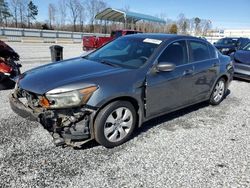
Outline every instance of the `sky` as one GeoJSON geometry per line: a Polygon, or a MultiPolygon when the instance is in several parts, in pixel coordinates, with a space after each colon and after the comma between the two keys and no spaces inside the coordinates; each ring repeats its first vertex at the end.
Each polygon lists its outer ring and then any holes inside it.
{"type": "MultiPolygon", "coordinates": [[[[170,19],[176,20],[179,14],[182,13],[188,18],[199,17],[199,18],[211,20],[214,28],[225,29],[250,29],[250,0],[186,0],[105,0],[109,7],[116,8],[120,9],[129,6],[131,11],[137,12],[139,13],[148,14],[153,16],[163,14],[170,19]]],[[[53,3],[56,5],[59,0],[32,0],[38,6],[39,12],[38,20],[43,21],[47,19],[47,9],[49,3],[53,3]]]]}

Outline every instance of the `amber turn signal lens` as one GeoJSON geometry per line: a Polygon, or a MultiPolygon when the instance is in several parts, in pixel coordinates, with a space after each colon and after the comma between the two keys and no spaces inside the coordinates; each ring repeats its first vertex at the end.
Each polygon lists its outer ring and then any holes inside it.
{"type": "Polygon", "coordinates": [[[39,102],[39,103],[42,107],[47,108],[51,105],[50,104],[48,100],[49,99],[47,99],[44,97],[42,97],[39,102]]]}
{"type": "Polygon", "coordinates": [[[83,89],[79,91],[82,95],[83,93],[83,99],[82,99],[85,104],[89,99],[91,97],[92,93],[98,89],[99,88],[95,86],[91,86],[93,87],[90,87],[83,89]]]}
{"type": "Polygon", "coordinates": [[[91,93],[93,93],[96,89],[97,91],[97,87],[95,86],[91,86],[93,87],[90,87],[80,90],[80,93],[85,95],[91,93]]]}

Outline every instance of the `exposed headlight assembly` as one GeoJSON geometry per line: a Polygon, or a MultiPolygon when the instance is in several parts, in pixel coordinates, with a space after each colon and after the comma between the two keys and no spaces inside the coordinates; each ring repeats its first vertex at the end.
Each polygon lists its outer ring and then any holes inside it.
{"type": "Polygon", "coordinates": [[[87,102],[93,93],[95,91],[99,88],[95,86],[93,86],[91,87],[85,88],[80,90],[68,91],[70,92],[57,93],[53,94],[47,93],[45,97],[40,98],[40,104],[41,106],[46,108],[53,109],[76,107],[81,105],[87,103],[87,102]]]}

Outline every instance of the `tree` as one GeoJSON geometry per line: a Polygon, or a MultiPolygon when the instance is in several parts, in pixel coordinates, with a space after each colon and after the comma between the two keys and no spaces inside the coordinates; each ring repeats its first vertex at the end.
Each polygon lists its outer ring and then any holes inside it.
{"type": "Polygon", "coordinates": [[[76,30],[76,23],[80,13],[81,2],[80,4],[79,0],[68,0],[68,4],[67,5],[69,8],[72,21],[74,29],[75,32],[76,30]]]}
{"type": "Polygon", "coordinates": [[[176,25],[175,23],[171,25],[169,33],[170,32],[172,34],[177,34],[178,33],[178,29],[177,24],[176,25]]]}
{"type": "Polygon", "coordinates": [[[12,9],[12,14],[15,22],[15,26],[17,29],[18,25],[18,1],[20,0],[10,0],[11,7],[12,9]]]}
{"type": "Polygon", "coordinates": [[[209,30],[210,30],[212,26],[212,22],[209,20],[202,20],[202,34],[203,36],[207,36],[209,30]]]}
{"type": "Polygon", "coordinates": [[[195,19],[194,17],[195,29],[195,34],[198,35],[200,34],[200,27],[201,19],[197,17],[195,19]]]}
{"type": "Polygon", "coordinates": [[[25,21],[27,14],[26,15],[27,8],[27,4],[28,6],[27,0],[17,0],[17,4],[19,15],[21,27],[24,27],[25,25],[25,23],[26,19],[25,21]]]}
{"type": "Polygon", "coordinates": [[[67,7],[66,0],[59,0],[58,2],[59,6],[59,10],[60,24],[62,28],[65,24],[67,17],[67,7]]]}
{"type": "Polygon", "coordinates": [[[42,29],[47,30],[49,30],[50,29],[48,25],[45,23],[41,25],[42,29]]]}
{"type": "Polygon", "coordinates": [[[5,26],[9,25],[8,24],[8,18],[12,16],[12,14],[10,12],[9,7],[7,2],[3,0],[0,0],[0,23],[3,24],[1,23],[5,22],[5,26]]]}
{"type": "Polygon", "coordinates": [[[80,31],[83,32],[83,26],[85,18],[85,9],[82,3],[81,5],[80,3],[79,8],[79,19],[80,31]]]}
{"type": "Polygon", "coordinates": [[[130,6],[129,5],[125,5],[123,9],[122,10],[126,12],[130,11],[130,6]]]}
{"type": "Polygon", "coordinates": [[[188,29],[190,24],[189,20],[187,19],[183,13],[181,13],[178,17],[178,22],[177,20],[179,31],[181,34],[186,34],[188,33],[188,29]]]}
{"type": "Polygon", "coordinates": [[[28,26],[30,29],[31,19],[36,20],[36,16],[38,15],[38,8],[31,0],[28,5],[28,16],[27,14],[28,20],[28,26]]]}
{"type": "Polygon", "coordinates": [[[55,5],[51,3],[50,3],[48,7],[48,11],[49,25],[50,29],[54,28],[51,26],[54,25],[55,21],[56,11],[57,11],[55,5]]]}
{"type": "Polygon", "coordinates": [[[103,10],[107,7],[107,4],[102,0],[87,0],[86,2],[86,6],[88,14],[90,21],[89,19],[91,26],[91,32],[94,32],[94,27],[95,15],[99,12],[103,10]]]}

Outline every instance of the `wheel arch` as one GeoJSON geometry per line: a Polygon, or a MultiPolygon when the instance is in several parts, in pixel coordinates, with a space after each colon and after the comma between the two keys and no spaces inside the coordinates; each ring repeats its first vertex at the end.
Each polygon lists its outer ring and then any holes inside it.
{"type": "Polygon", "coordinates": [[[120,96],[108,100],[101,104],[101,105],[95,113],[93,117],[90,129],[91,130],[91,134],[92,138],[94,136],[95,122],[97,116],[102,109],[111,103],[117,101],[127,101],[131,103],[135,109],[137,117],[137,119],[136,126],[140,127],[143,121],[143,107],[137,99],[133,97],[129,96],[120,96]]]}
{"type": "Polygon", "coordinates": [[[226,82],[226,90],[228,88],[229,78],[229,76],[225,74],[222,74],[218,76],[218,77],[213,84],[210,90],[209,97],[208,95],[209,99],[212,94],[214,88],[216,84],[219,80],[219,79],[224,78],[226,82]]]}

